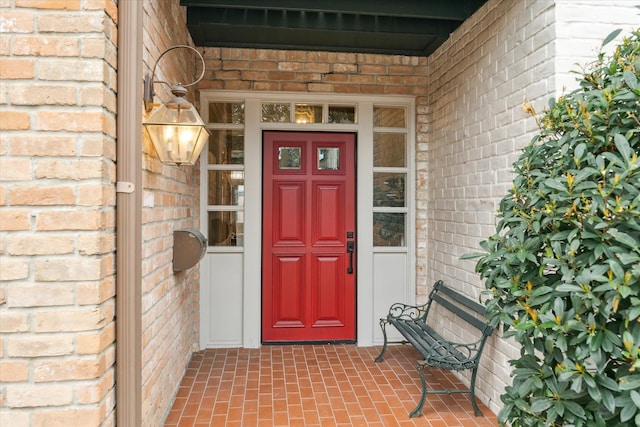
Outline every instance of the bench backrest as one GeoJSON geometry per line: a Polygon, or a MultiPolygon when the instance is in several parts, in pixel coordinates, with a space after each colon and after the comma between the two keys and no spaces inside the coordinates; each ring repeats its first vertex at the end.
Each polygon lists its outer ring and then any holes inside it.
{"type": "Polygon", "coordinates": [[[428,304],[426,308],[425,319],[427,318],[432,305],[435,302],[464,320],[465,322],[479,330],[485,339],[493,333],[493,328],[488,325],[485,319],[486,311],[484,306],[454,290],[444,285],[443,281],[440,280],[435,283],[434,287],[429,296],[428,304]]]}

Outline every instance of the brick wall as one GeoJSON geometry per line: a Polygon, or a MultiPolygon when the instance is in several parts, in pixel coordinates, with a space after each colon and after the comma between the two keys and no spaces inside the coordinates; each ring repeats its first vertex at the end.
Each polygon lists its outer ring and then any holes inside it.
{"type": "Polygon", "coordinates": [[[115,46],[117,9],[114,1],[0,0],[0,193],[0,417],[0,426],[81,426],[114,424],[114,326],[115,128],[116,50],[115,46]]]}
{"type": "Polygon", "coordinates": [[[557,95],[577,88],[576,71],[581,71],[581,66],[593,62],[597,55],[604,39],[615,29],[623,30],[616,40],[605,46],[605,52],[611,52],[621,38],[640,26],[640,3],[636,0],[556,0],[556,20],[558,24],[555,29],[556,35],[556,68],[557,72],[555,90],[557,95]]]}
{"type": "MultiPolygon", "coordinates": [[[[24,426],[81,425],[114,425],[114,239],[116,0],[0,0],[0,198],[0,425],[24,426]]],[[[199,87],[217,89],[416,95],[418,293],[423,296],[431,282],[440,277],[458,284],[476,296],[481,286],[470,262],[461,263],[458,256],[476,249],[478,241],[493,233],[495,205],[511,184],[510,165],[536,128],[519,106],[526,97],[540,110],[555,91],[576,40],[595,49],[604,35],[617,26],[597,26],[602,35],[594,45],[592,29],[615,3],[611,22],[632,25],[637,13],[630,5],[621,11],[619,2],[608,2],[598,11],[594,0],[579,0],[592,11],[576,13],[575,2],[491,0],[430,58],[338,53],[205,48],[208,73],[199,87]]],[[[143,417],[145,426],[161,425],[198,338],[198,269],[172,274],[173,229],[198,228],[199,167],[171,167],[160,164],[148,140],[143,138],[143,417]]],[[[178,0],[145,0],[144,61],[149,69],[163,50],[176,44],[191,44],[178,0]]],[[[508,376],[506,359],[517,351],[510,343],[493,339],[478,383],[480,395],[495,411],[508,376]]],[[[199,66],[187,51],[166,55],[158,70],[159,79],[187,82],[199,66]]],[[[167,88],[158,85],[157,102],[168,100],[167,88]]]]}
{"type": "MultiPolygon", "coordinates": [[[[143,141],[143,184],[144,188],[142,222],[142,280],[142,399],[143,426],[156,427],[161,425],[170,408],[192,353],[197,347],[199,336],[199,271],[197,267],[175,274],[172,269],[173,245],[173,230],[199,227],[199,166],[171,166],[160,163],[151,142],[145,137],[143,141]]],[[[179,6],[179,0],[144,0],[143,56],[146,70],[150,73],[157,59],[167,48],[177,45],[193,45],[186,28],[186,9],[179,6]]],[[[201,64],[195,62],[195,53],[185,49],[174,49],[161,58],[154,79],[187,84],[193,80],[201,64]]],[[[155,103],[168,102],[172,97],[166,85],[154,85],[157,93],[155,103]]],[[[194,93],[192,89],[188,97],[193,103],[194,93]]]]}
{"type": "Polygon", "coordinates": [[[426,92],[426,59],[418,57],[394,56],[346,53],[262,50],[258,49],[203,48],[207,69],[203,83],[199,84],[200,89],[312,92],[351,94],[379,94],[424,96],[426,92]]]}
{"type": "MultiPolygon", "coordinates": [[[[93,426],[114,424],[114,322],[115,180],[116,36],[117,4],[110,0],[17,0],[0,2],[0,76],[2,83],[0,94],[0,228],[2,232],[0,268],[0,425],[23,426],[93,426]]],[[[143,263],[143,425],[161,426],[198,339],[198,269],[174,275],[172,271],[173,229],[198,228],[199,198],[199,167],[177,168],[160,164],[148,139],[143,139],[144,162],[143,263]]],[[[177,1],[149,1],[145,1],[144,59],[149,69],[163,50],[176,44],[192,44],[185,26],[185,13],[177,1]]],[[[165,56],[158,69],[156,79],[186,82],[196,73],[194,55],[177,50],[165,56]]],[[[156,103],[169,100],[168,90],[160,84],[156,103]]]]}
{"type": "MultiPolygon", "coordinates": [[[[419,141],[417,158],[427,160],[418,164],[418,218],[426,218],[426,239],[418,242],[418,293],[423,295],[434,280],[443,279],[470,295],[478,296],[483,286],[478,275],[474,271],[475,262],[459,260],[463,254],[477,251],[479,242],[495,232],[495,213],[500,199],[507,194],[513,178],[511,165],[537,130],[535,121],[523,111],[522,104],[527,99],[541,112],[550,97],[555,96],[558,82],[563,80],[575,68],[574,64],[583,58],[577,52],[588,52],[588,62],[595,58],[594,53],[604,37],[622,22],[628,27],[638,20],[631,1],[622,12],[621,2],[607,2],[602,8],[588,8],[598,1],[548,0],[540,1],[490,0],[479,12],[461,26],[428,60],[428,110],[424,120],[428,129],[424,143],[419,141]],[[607,10],[613,3],[619,7],[607,10]]],[[[496,412],[502,407],[499,396],[510,382],[508,359],[517,357],[519,352],[512,342],[499,339],[500,333],[496,333],[491,339],[483,357],[478,378],[478,396],[496,412]]]]}
{"type": "MultiPolygon", "coordinates": [[[[429,59],[429,113],[426,119],[429,129],[426,142],[418,146],[419,154],[427,159],[424,169],[419,169],[418,174],[429,185],[420,185],[417,194],[420,204],[418,217],[426,217],[427,238],[418,254],[418,261],[422,268],[418,277],[418,294],[426,294],[430,285],[440,278],[471,296],[478,296],[481,284],[472,261],[460,261],[460,255],[478,250],[477,241],[492,234],[495,228],[495,213],[498,201],[511,185],[510,166],[517,156],[517,150],[529,140],[533,123],[529,123],[521,107],[524,98],[535,100],[548,94],[553,70],[552,64],[553,52],[548,45],[553,39],[553,29],[548,27],[552,10],[550,1],[524,2],[513,0],[491,1],[469,20],[437,51],[429,59]]],[[[498,340],[494,334],[483,357],[477,383],[478,396],[496,412],[499,408],[499,397],[508,381],[507,360],[517,355],[517,349],[509,343],[498,340]]],[[[458,331],[457,325],[448,325],[458,331]]]]}

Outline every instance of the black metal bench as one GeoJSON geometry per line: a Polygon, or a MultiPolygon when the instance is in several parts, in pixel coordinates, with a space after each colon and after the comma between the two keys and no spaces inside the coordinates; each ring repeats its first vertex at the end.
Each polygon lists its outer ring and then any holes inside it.
{"type": "Polygon", "coordinates": [[[470,393],[475,416],[483,416],[477,404],[474,391],[479,362],[486,340],[493,332],[493,328],[486,324],[484,306],[470,299],[456,291],[444,285],[443,281],[437,281],[426,304],[415,306],[398,303],[392,305],[386,318],[379,319],[384,338],[384,346],[375,361],[379,362],[383,361],[387,346],[386,324],[392,324],[420,353],[425,359],[417,361],[417,369],[420,374],[422,385],[422,396],[416,408],[409,413],[410,418],[420,416],[427,394],[436,393],[470,393]],[[446,339],[427,324],[427,319],[434,303],[438,305],[479,331],[477,340],[469,343],[459,343],[446,339]],[[424,371],[427,366],[449,370],[472,370],[470,389],[460,389],[428,390],[424,371]]]}

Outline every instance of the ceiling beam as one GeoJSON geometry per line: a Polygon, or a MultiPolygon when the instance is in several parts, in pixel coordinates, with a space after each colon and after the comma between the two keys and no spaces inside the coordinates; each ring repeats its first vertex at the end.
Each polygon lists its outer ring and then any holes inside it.
{"type": "Polygon", "coordinates": [[[196,27],[200,25],[211,25],[233,27],[234,31],[238,31],[238,27],[242,27],[246,30],[285,29],[297,29],[327,31],[339,31],[356,33],[373,33],[427,35],[447,38],[456,27],[456,23],[440,20],[423,20],[412,18],[407,18],[384,16],[359,16],[317,12],[266,11],[254,10],[242,10],[222,8],[211,8],[189,7],[187,11],[187,20],[190,27],[196,27]]]}
{"type": "Polygon", "coordinates": [[[408,17],[426,19],[442,19],[463,22],[487,0],[349,0],[318,0],[313,2],[300,0],[181,0],[181,5],[189,7],[210,8],[220,8],[256,10],[278,10],[287,11],[341,13],[346,14],[380,16],[408,17]]]}

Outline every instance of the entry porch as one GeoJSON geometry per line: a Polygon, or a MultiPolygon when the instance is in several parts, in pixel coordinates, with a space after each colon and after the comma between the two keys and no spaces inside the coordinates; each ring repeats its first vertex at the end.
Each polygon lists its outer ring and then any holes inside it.
{"type": "MultiPolygon", "coordinates": [[[[415,368],[416,361],[422,357],[409,345],[390,345],[383,363],[375,363],[374,359],[380,351],[381,346],[363,347],[348,344],[326,345],[263,346],[258,349],[232,348],[208,349],[194,354],[183,379],[164,427],[203,426],[303,426],[307,427],[320,426],[405,426],[460,427],[497,426],[496,416],[483,404],[478,402],[485,417],[475,417],[468,394],[428,394],[421,418],[409,418],[408,413],[415,407],[421,392],[419,375],[415,368]]],[[[427,372],[427,383],[435,389],[463,388],[463,384],[449,372],[430,368],[427,372]]]]}

